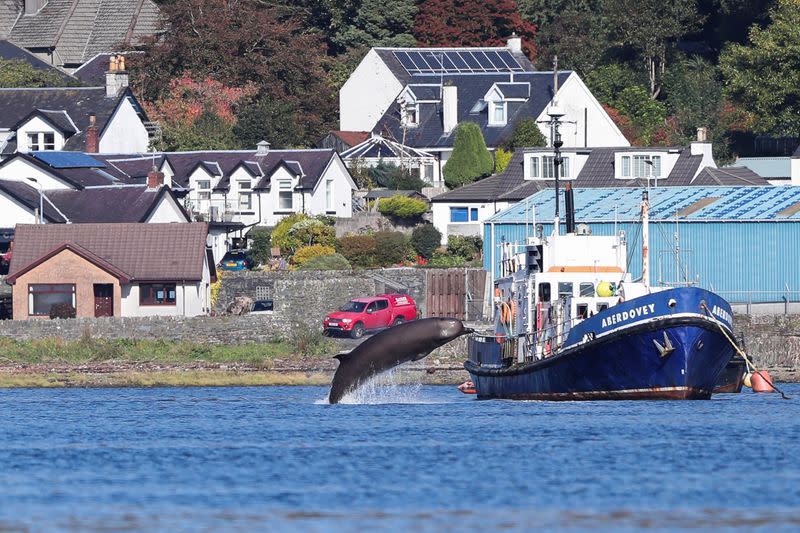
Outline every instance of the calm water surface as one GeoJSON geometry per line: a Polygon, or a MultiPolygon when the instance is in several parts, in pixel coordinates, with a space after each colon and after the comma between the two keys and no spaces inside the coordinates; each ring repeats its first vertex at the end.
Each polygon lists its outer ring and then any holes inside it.
{"type": "Polygon", "coordinates": [[[721,395],[708,402],[591,402],[557,403],[478,401],[449,387],[379,388],[355,400],[371,404],[325,405],[326,387],[15,390],[0,391],[0,530],[132,531],[278,530],[529,530],[535,527],[554,530],[722,529],[748,531],[800,530],[800,386],[786,386],[790,402],[773,395],[721,395]]]}

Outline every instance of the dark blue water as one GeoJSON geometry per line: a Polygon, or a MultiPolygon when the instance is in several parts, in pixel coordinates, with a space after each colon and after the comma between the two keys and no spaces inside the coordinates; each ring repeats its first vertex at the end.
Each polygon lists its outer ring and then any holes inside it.
{"type": "Polygon", "coordinates": [[[0,530],[187,531],[210,530],[380,530],[505,529],[616,530],[710,528],[771,531],[800,529],[800,386],[786,386],[791,402],[774,395],[720,395],[709,401],[685,402],[530,403],[474,400],[450,387],[428,387],[390,392],[378,400],[412,402],[369,405],[322,405],[315,402],[326,396],[325,388],[232,388],[0,390],[0,530]]]}

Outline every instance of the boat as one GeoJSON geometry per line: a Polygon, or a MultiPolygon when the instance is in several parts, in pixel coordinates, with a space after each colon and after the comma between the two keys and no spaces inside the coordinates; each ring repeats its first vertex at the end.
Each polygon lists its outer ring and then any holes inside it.
{"type": "Polygon", "coordinates": [[[568,183],[564,191],[566,233],[561,235],[559,213],[560,138],[558,131],[559,109],[552,111],[555,178],[555,216],[552,235],[544,235],[541,226],[521,243],[504,242],[499,245],[499,271],[494,282],[494,330],[468,337],[468,360],[464,363],[480,399],[557,400],[695,399],[709,399],[734,352],[733,317],[730,304],[716,293],[688,284],[680,286],[651,286],[649,278],[649,190],[643,190],[641,207],[642,277],[634,281],[627,266],[627,235],[593,236],[588,226],[575,221],[573,192],[568,183]]]}
{"type": "Polygon", "coordinates": [[[720,374],[712,394],[727,393],[740,393],[744,383],[744,377],[747,371],[747,362],[742,356],[735,354],[720,374]]]}

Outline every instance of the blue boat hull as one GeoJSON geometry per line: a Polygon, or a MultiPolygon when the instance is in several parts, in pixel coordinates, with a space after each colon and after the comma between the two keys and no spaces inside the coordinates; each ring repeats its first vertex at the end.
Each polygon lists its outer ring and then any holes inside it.
{"type": "Polygon", "coordinates": [[[557,400],[678,399],[709,399],[719,376],[733,355],[733,347],[715,323],[700,317],[684,316],[670,318],[666,317],[633,326],[622,331],[590,340],[551,357],[529,363],[505,365],[481,365],[479,358],[472,356],[475,352],[491,350],[490,343],[471,339],[471,359],[465,362],[465,367],[470,373],[480,399],[557,400]],[[653,341],[663,342],[665,331],[674,346],[674,351],[662,357],[653,341]]]}

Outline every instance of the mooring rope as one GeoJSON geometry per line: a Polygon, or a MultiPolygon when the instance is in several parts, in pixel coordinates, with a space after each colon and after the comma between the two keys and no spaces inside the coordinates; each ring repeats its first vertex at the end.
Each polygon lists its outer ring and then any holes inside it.
{"type": "Polygon", "coordinates": [[[753,368],[768,384],[786,400],[790,399],[784,392],[775,386],[773,382],[762,374],[749,357],[728,334],[727,332],[721,323],[710,311],[704,301],[701,306],[707,315],[713,320],[725,337],[739,354],[743,357],[749,370],[753,368]]]}

